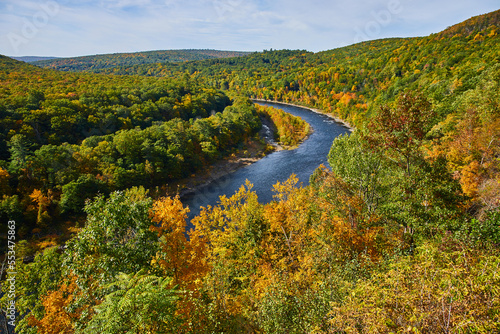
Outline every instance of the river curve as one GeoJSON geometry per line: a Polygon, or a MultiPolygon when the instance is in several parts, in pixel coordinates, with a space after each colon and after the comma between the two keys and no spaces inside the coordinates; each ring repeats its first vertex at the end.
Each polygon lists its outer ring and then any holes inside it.
{"type": "Polygon", "coordinates": [[[273,198],[272,185],[279,181],[283,183],[292,173],[296,174],[300,182],[304,185],[309,184],[309,177],[320,164],[328,165],[327,156],[333,141],[337,136],[351,132],[346,126],[323,114],[317,113],[305,108],[271,102],[263,102],[257,101],[258,104],[276,107],[296,116],[300,117],[310,125],[312,132],[308,138],[297,148],[292,150],[283,150],[271,153],[260,160],[248,166],[239,169],[234,172],[214,181],[191,194],[183,197],[183,204],[188,205],[190,209],[189,219],[200,213],[200,207],[213,206],[217,204],[221,195],[231,196],[244,184],[247,179],[253,184],[253,190],[257,193],[260,203],[269,203],[273,198]]]}

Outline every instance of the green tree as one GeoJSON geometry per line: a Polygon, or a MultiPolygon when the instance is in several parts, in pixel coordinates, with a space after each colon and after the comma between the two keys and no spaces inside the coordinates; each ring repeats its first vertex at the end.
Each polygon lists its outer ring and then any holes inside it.
{"type": "Polygon", "coordinates": [[[36,150],[34,154],[32,166],[34,178],[40,183],[43,189],[48,189],[65,184],[77,177],[77,172],[74,167],[75,161],[73,158],[73,149],[69,144],[64,144],[59,146],[53,145],[45,145],[36,150]]]}
{"type": "Polygon", "coordinates": [[[19,134],[15,134],[10,140],[8,144],[9,146],[9,151],[11,155],[9,170],[10,173],[19,173],[24,167],[25,169],[29,156],[31,155],[30,150],[30,144],[28,140],[25,135],[19,134]]]}
{"type": "Polygon", "coordinates": [[[86,200],[91,199],[99,193],[106,194],[108,190],[107,184],[103,181],[98,179],[92,175],[86,174],[81,176],[76,180],[64,185],[62,188],[60,207],[63,213],[71,212],[76,213],[82,213],[86,200]]]}
{"type": "Polygon", "coordinates": [[[410,234],[416,227],[427,223],[427,219],[420,215],[431,201],[424,188],[426,177],[429,173],[429,164],[425,161],[421,148],[427,133],[431,128],[434,114],[430,104],[423,95],[407,92],[399,96],[394,107],[382,106],[368,125],[368,130],[364,134],[363,139],[369,143],[376,154],[383,156],[393,168],[390,177],[393,185],[389,195],[391,197],[388,205],[389,215],[403,225],[409,228],[410,234]]]}
{"type": "Polygon", "coordinates": [[[387,165],[379,154],[375,153],[369,149],[360,132],[354,132],[353,134],[340,136],[335,139],[328,155],[328,161],[334,174],[342,179],[357,190],[359,197],[363,199],[369,214],[373,213],[385,198],[385,194],[388,189],[385,180],[388,174],[387,165]]]}
{"type": "Polygon", "coordinates": [[[84,210],[87,215],[86,225],[75,238],[68,242],[66,264],[76,275],[81,277],[98,276],[104,283],[120,272],[129,273],[136,272],[143,268],[149,267],[151,260],[158,250],[158,239],[156,234],[150,230],[151,221],[149,217],[149,211],[152,205],[152,201],[147,195],[146,191],[142,187],[112,193],[107,200],[102,194],[86,205],[84,210]]]}
{"type": "MultiPolygon", "coordinates": [[[[13,220],[17,223],[23,223],[25,219],[24,218],[24,214],[23,207],[20,200],[18,195],[6,196],[8,195],[4,195],[0,200],[0,218],[2,222],[8,222],[6,221],[13,220]]],[[[3,232],[6,233],[7,224],[5,223],[2,226],[3,232]]],[[[24,227],[22,232],[26,232],[24,227]]],[[[18,230],[18,233],[22,231],[18,230]]]]}
{"type": "Polygon", "coordinates": [[[83,331],[83,333],[101,333],[109,334],[128,333],[132,334],[151,333],[176,333],[180,322],[175,314],[178,291],[170,287],[171,279],[158,277],[147,274],[142,270],[133,275],[121,273],[117,276],[117,280],[109,284],[107,288],[114,291],[106,295],[103,302],[96,309],[96,313],[83,331]]]}
{"type": "Polygon", "coordinates": [[[31,110],[35,110],[39,108],[40,108],[40,106],[41,102],[45,101],[45,95],[43,91],[33,89],[29,91],[27,99],[27,108],[31,110]]]}
{"type": "Polygon", "coordinates": [[[153,257],[159,250],[158,236],[150,230],[151,221],[149,217],[152,202],[143,188],[132,188],[123,192],[113,192],[107,200],[101,195],[86,205],[87,222],[85,227],[78,233],[76,237],[68,242],[64,263],[68,275],[76,275],[78,283],[78,288],[74,293],[75,297],[71,304],[69,311],[74,312],[79,309],[85,309],[90,310],[82,313],[77,325],[77,329],[87,323],[92,314],[92,309],[103,297],[108,292],[105,286],[114,279],[121,272],[128,274],[135,273],[142,269],[151,269],[151,261],[153,257]]]}

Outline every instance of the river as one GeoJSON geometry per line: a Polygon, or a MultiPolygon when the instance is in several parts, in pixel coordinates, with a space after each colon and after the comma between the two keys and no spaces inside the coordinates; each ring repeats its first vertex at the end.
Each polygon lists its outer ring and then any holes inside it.
{"type": "Polygon", "coordinates": [[[299,181],[304,185],[309,184],[309,177],[320,164],[328,165],[327,156],[334,139],[338,136],[350,132],[348,128],[325,115],[300,107],[268,102],[255,102],[259,104],[276,107],[301,118],[310,124],[313,132],[299,147],[293,150],[285,150],[274,152],[254,163],[214,181],[208,185],[199,189],[194,193],[183,198],[183,203],[189,207],[191,211],[188,217],[192,218],[200,212],[200,206],[216,205],[222,195],[232,196],[248,179],[253,185],[253,190],[257,193],[260,203],[269,203],[273,198],[272,185],[279,181],[283,182],[293,173],[297,175],[299,181]]]}

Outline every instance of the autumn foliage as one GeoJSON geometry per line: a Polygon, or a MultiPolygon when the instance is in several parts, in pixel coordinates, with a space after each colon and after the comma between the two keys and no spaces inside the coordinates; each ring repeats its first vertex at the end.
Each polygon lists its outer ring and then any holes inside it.
{"type": "MultiPolygon", "coordinates": [[[[64,73],[31,67],[0,56],[0,217],[24,222],[19,234],[31,238],[42,231],[57,227],[58,218],[79,221],[75,235],[62,246],[40,250],[34,259],[17,258],[16,303],[19,312],[18,333],[473,333],[500,332],[500,237],[499,116],[498,11],[472,19],[430,37],[371,41],[320,53],[297,50],[266,51],[237,58],[107,69],[108,74],[64,73]],[[329,167],[319,166],[305,186],[294,176],[270,186],[275,193],[271,203],[262,203],[248,181],[233,194],[222,195],[217,204],[204,207],[196,217],[188,219],[189,210],[178,196],[166,197],[163,185],[188,175],[241,148],[261,127],[259,116],[267,115],[278,128],[283,144],[296,145],[309,131],[307,125],[275,109],[254,106],[247,97],[286,101],[322,109],[357,126],[352,134],[336,138],[328,156],[329,167]]],[[[33,252],[27,240],[19,242],[19,255],[33,252]]],[[[0,298],[2,319],[7,293],[0,298]]]]}

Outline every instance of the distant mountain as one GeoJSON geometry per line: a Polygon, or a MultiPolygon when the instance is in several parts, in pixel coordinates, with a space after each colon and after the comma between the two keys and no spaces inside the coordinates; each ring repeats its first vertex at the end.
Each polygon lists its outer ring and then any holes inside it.
{"type": "Polygon", "coordinates": [[[23,56],[21,57],[11,57],[11,58],[16,60],[30,63],[32,62],[48,60],[57,59],[57,57],[48,57],[30,56],[23,56]]]}
{"type": "Polygon", "coordinates": [[[250,52],[188,49],[188,50],[173,50],[151,51],[131,53],[121,53],[97,55],[86,56],[70,58],[62,58],[36,61],[34,64],[41,67],[65,71],[87,71],[98,72],[102,70],[117,67],[161,63],[172,63],[199,60],[247,56],[250,52]]]}

